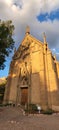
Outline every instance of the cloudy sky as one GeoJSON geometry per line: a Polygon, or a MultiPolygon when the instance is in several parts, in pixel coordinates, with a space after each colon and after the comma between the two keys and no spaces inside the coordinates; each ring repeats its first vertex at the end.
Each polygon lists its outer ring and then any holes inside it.
{"type": "MultiPolygon", "coordinates": [[[[27,25],[31,26],[30,27],[30,30],[31,34],[37,38],[38,39],[42,41],[43,41],[43,32],[47,33],[46,34],[48,45],[54,55],[55,53],[57,58],[59,61],[59,0],[0,0],[0,19],[3,20],[12,20],[13,24],[14,24],[15,28],[14,34],[15,46],[19,46],[25,34],[25,30],[27,25]]],[[[0,71],[0,77],[7,76],[8,74],[9,66],[12,55],[10,54],[9,58],[7,58],[5,70],[4,68],[4,71],[0,71]]]]}

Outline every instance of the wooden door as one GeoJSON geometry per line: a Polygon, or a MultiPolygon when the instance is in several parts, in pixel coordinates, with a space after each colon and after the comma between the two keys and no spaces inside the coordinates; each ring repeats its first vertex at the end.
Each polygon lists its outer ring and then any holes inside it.
{"type": "Polygon", "coordinates": [[[21,88],[21,104],[24,105],[27,103],[28,103],[28,88],[21,88]]]}

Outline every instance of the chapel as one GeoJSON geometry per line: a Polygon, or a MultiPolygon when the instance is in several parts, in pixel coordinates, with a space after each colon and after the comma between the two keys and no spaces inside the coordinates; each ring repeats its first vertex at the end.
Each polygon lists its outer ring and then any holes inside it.
{"type": "Polygon", "coordinates": [[[19,104],[23,105],[30,104],[38,104],[44,110],[48,109],[49,108],[54,110],[58,110],[59,112],[59,62],[57,61],[55,56],[53,56],[51,51],[48,46],[48,44],[46,40],[46,36],[44,32],[44,38],[43,42],[40,41],[30,34],[30,28],[27,26],[26,30],[25,35],[18,49],[16,51],[15,49],[14,55],[10,64],[9,74],[8,77],[5,92],[4,99],[4,103],[13,103],[17,105],[19,104]]]}

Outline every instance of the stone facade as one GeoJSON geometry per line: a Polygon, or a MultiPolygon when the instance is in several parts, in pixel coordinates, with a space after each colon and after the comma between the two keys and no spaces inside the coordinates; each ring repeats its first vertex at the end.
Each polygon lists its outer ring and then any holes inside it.
{"type": "Polygon", "coordinates": [[[47,109],[49,108],[59,110],[59,84],[58,86],[59,80],[59,64],[56,60],[56,59],[52,54],[48,47],[48,45],[46,41],[46,37],[44,33],[44,42],[42,42],[38,40],[30,34],[29,28],[27,28],[25,36],[17,51],[15,51],[15,53],[13,57],[12,61],[10,65],[10,69],[8,77],[8,79],[6,87],[4,99],[4,103],[10,103],[21,104],[25,105],[27,103],[31,103],[38,104],[40,105],[42,109],[47,109]]]}

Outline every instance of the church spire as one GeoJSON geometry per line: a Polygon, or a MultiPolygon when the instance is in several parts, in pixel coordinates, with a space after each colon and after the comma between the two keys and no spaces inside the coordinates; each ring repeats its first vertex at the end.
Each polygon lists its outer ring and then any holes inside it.
{"type": "Polygon", "coordinates": [[[43,33],[44,43],[48,43],[46,41],[46,35],[44,31],[43,33]]]}
{"type": "Polygon", "coordinates": [[[44,53],[46,53],[48,49],[48,45],[46,40],[46,36],[45,32],[43,32],[43,36],[44,42],[44,53]]]}
{"type": "Polygon", "coordinates": [[[28,26],[27,25],[25,34],[30,34],[30,27],[28,26]]]}

